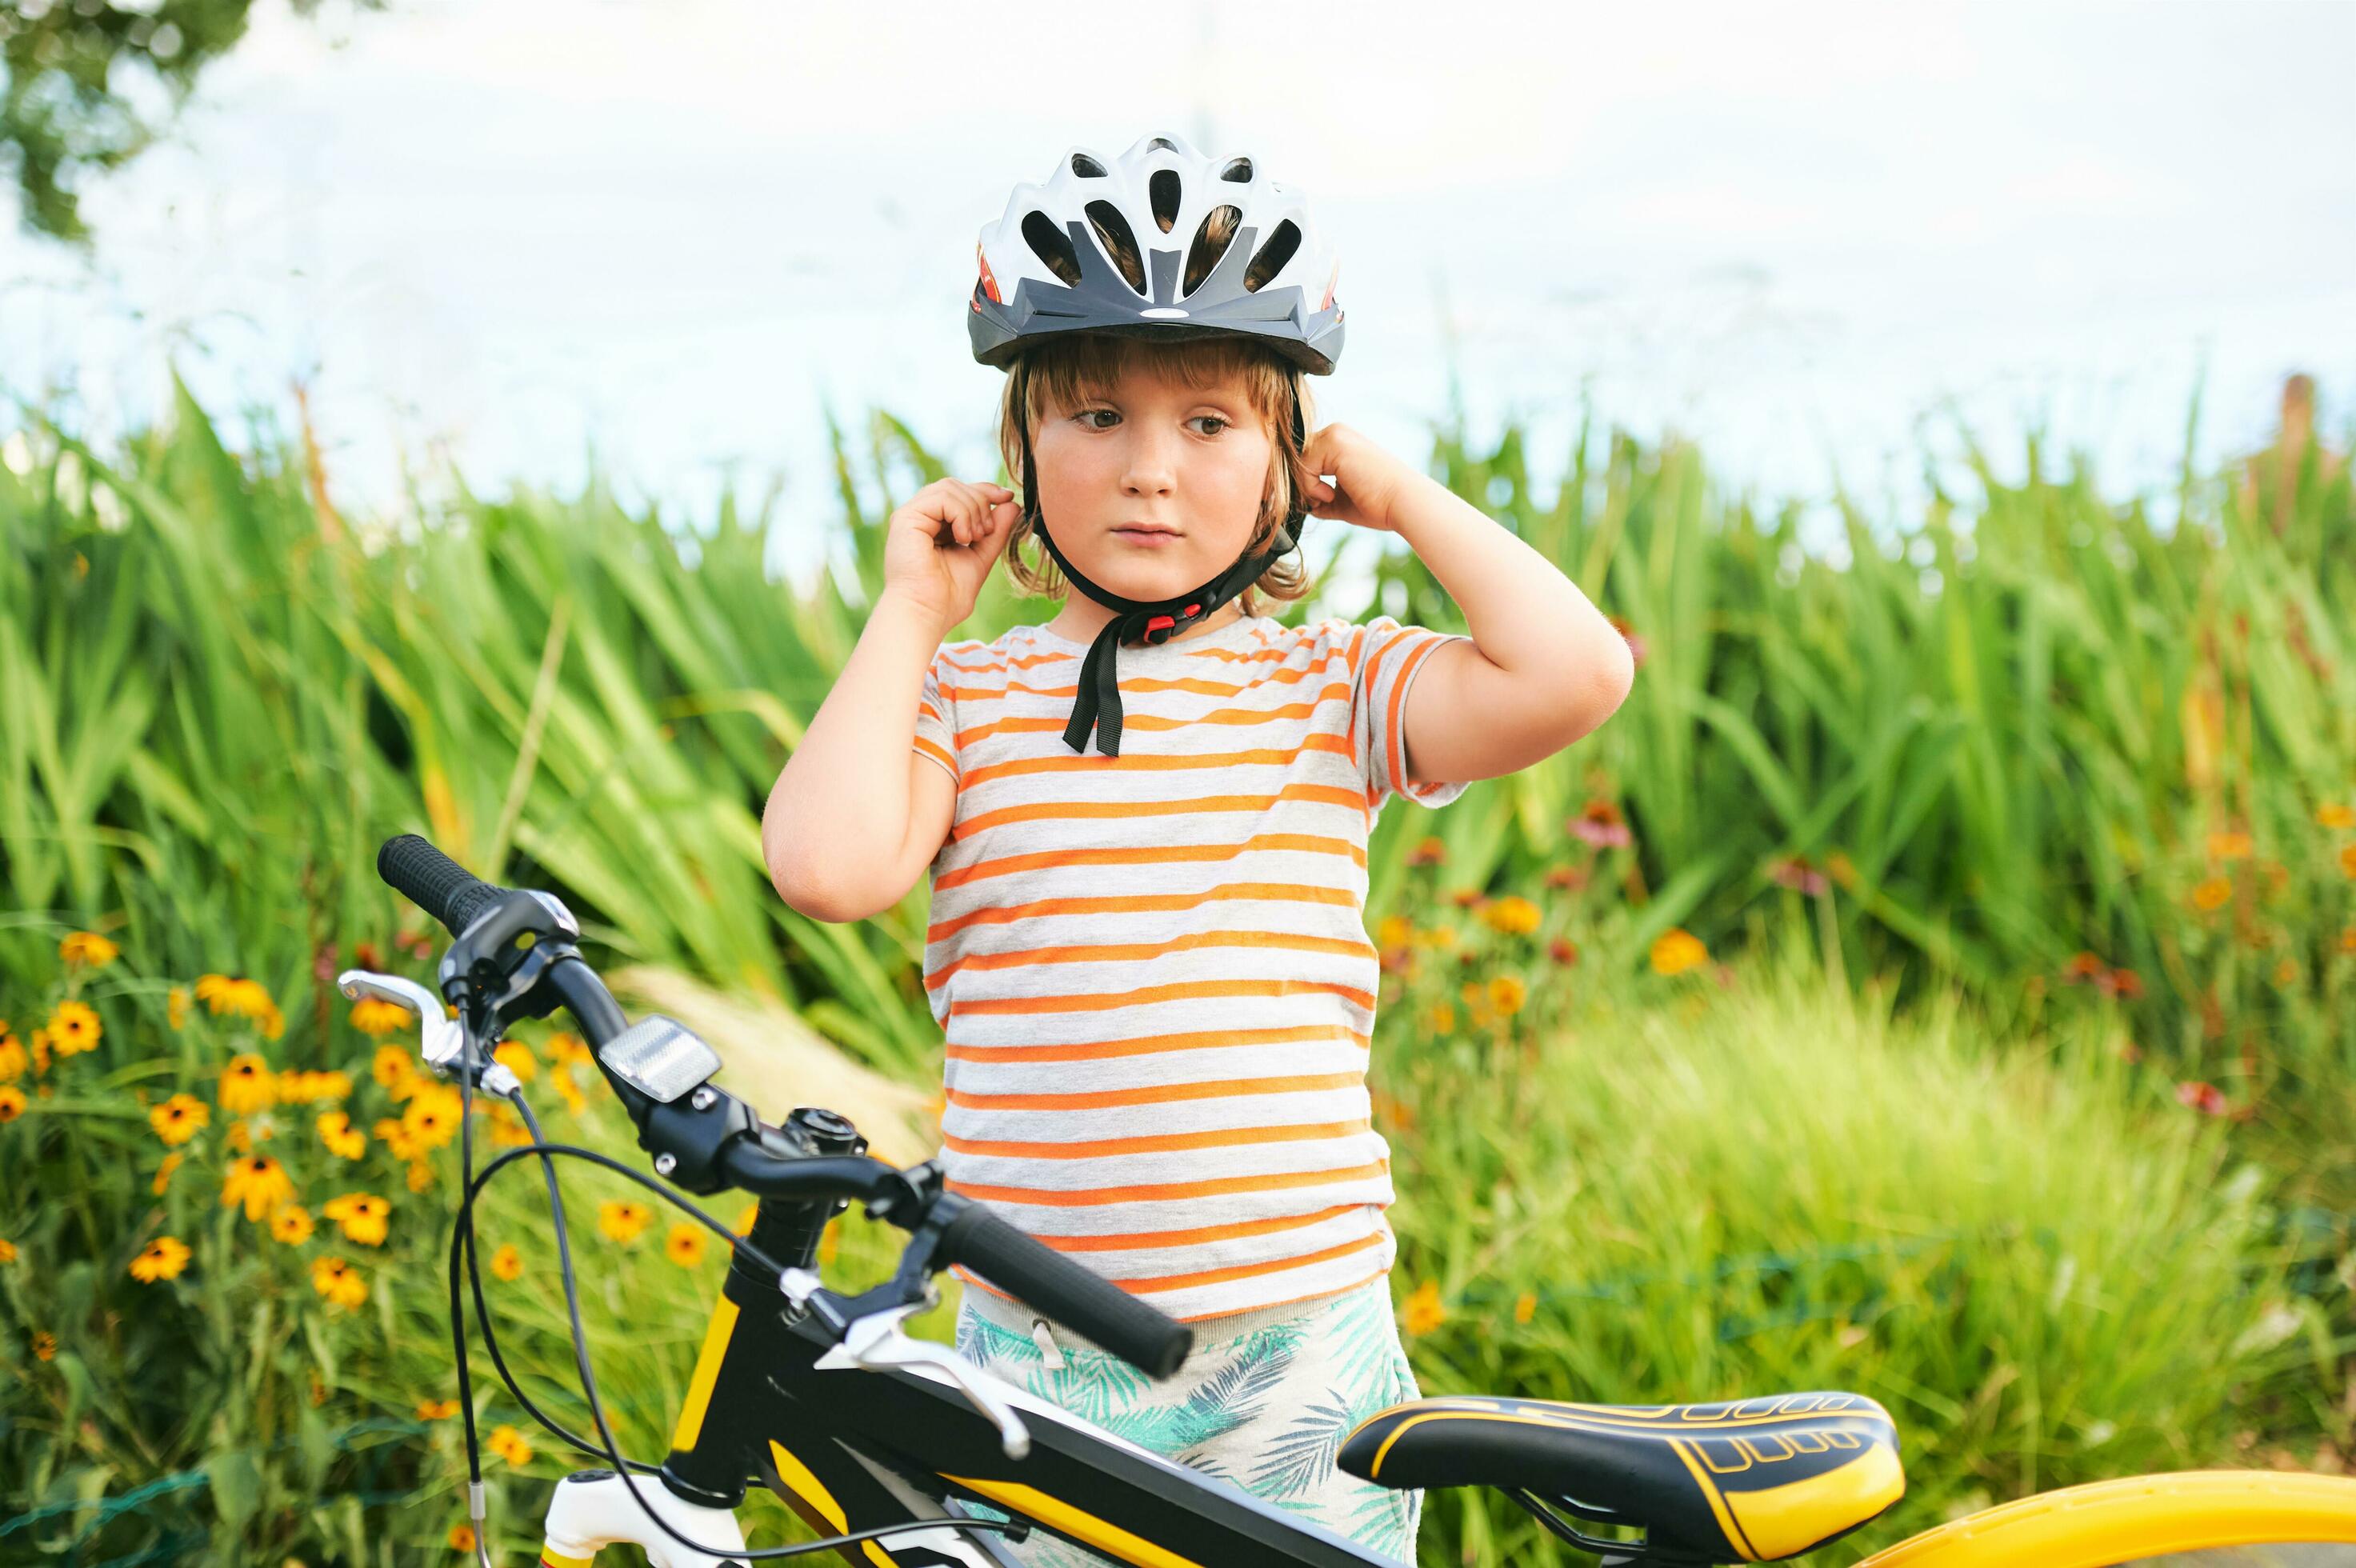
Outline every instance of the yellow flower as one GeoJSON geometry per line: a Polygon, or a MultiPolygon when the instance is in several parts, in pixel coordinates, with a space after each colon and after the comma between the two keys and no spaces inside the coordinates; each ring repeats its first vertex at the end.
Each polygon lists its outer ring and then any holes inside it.
{"type": "Polygon", "coordinates": [[[504,1424],[496,1428],[484,1444],[511,1466],[520,1467],[528,1464],[533,1456],[532,1445],[512,1426],[504,1424]]]}
{"type": "Polygon", "coordinates": [[[1488,985],[1488,998],[1491,1007],[1501,1015],[1511,1016],[1521,1009],[1526,999],[1526,988],[1523,981],[1513,975],[1500,975],[1492,978],[1488,985]]]}
{"type": "Polygon", "coordinates": [[[2253,842],[2249,833],[2239,832],[2211,832],[2208,839],[2208,849],[2211,856],[2218,861],[2228,862],[2247,858],[2253,852],[2253,842]]]}
{"type": "Polygon", "coordinates": [[[2317,810],[2316,820],[2319,825],[2331,829],[2346,829],[2356,826],[2356,808],[2339,803],[2327,803],[2317,810]]]}
{"type": "Polygon", "coordinates": [[[6,1032],[4,1025],[0,1025],[0,1083],[12,1082],[22,1077],[28,1065],[28,1057],[22,1043],[12,1034],[6,1032]]]}
{"type": "Polygon", "coordinates": [[[277,1080],[261,1056],[246,1053],[233,1057],[224,1069],[217,1096],[222,1109],[234,1117],[268,1108],[277,1098],[277,1080]]]}
{"type": "Polygon", "coordinates": [[[165,1156],[151,1184],[151,1191],[157,1196],[163,1196],[166,1191],[172,1177],[184,1160],[183,1154],[173,1152],[165,1156]]]}
{"type": "Polygon", "coordinates": [[[839,1218],[828,1221],[822,1229],[820,1239],[816,1252],[816,1260],[821,1266],[832,1264],[839,1251],[839,1241],[840,1221],[839,1218]]]}
{"type": "Polygon", "coordinates": [[[543,1045],[552,1060],[566,1067],[589,1064],[592,1054],[584,1040],[578,1036],[570,1032],[560,1031],[552,1035],[543,1045]]]}
{"type": "Polygon", "coordinates": [[[585,1097],[568,1070],[553,1077],[552,1083],[572,1115],[577,1118],[583,1115],[585,1110],[585,1097]]]}
{"type": "Polygon", "coordinates": [[[493,1052],[495,1060],[509,1069],[520,1082],[529,1083],[535,1079],[538,1069],[538,1062],[529,1046],[520,1040],[509,1039],[502,1042],[493,1052]]]}
{"type": "Polygon", "coordinates": [[[1655,972],[1667,976],[1687,972],[1705,962],[1708,958],[1707,949],[1700,940],[1680,928],[1673,928],[1655,940],[1650,950],[1650,964],[1655,972]]]}
{"type": "Polygon", "coordinates": [[[376,1047],[371,1063],[370,1075],[377,1084],[391,1091],[415,1075],[410,1053],[401,1046],[386,1044],[376,1047]]]}
{"type": "Polygon", "coordinates": [[[316,1260],[311,1273],[314,1290],[329,1304],[348,1308],[357,1308],[367,1300],[368,1289],[365,1278],[342,1258],[330,1256],[316,1260]]]}
{"type": "Polygon", "coordinates": [[[305,1070],[278,1074],[277,1095],[282,1103],[316,1103],[321,1101],[339,1101],[349,1097],[353,1088],[349,1077],[339,1070],[320,1072],[305,1070]]]}
{"type": "Polygon", "coordinates": [[[520,1146],[533,1142],[529,1129],[515,1112],[505,1101],[492,1101],[488,1118],[495,1144],[502,1147],[520,1146]]]}
{"type": "Polygon", "coordinates": [[[59,1003],[49,1021],[47,1031],[56,1054],[61,1058],[88,1051],[97,1044],[102,1036],[102,1026],[96,1012],[84,1003],[70,1000],[59,1003]]]}
{"type": "Polygon", "coordinates": [[[701,1264],[705,1255],[706,1237],[701,1227],[688,1222],[679,1222],[670,1227],[665,1244],[665,1256],[672,1262],[683,1268],[693,1268],[701,1264]]]}
{"type": "Polygon", "coordinates": [[[1408,945],[1414,934],[1413,924],[1402,916],[1394,914],[1384,918],[1378,928],[1377,940],[1379,945],[1387,948],[1398,948],[1408,945]]]}
{"type": "Polygon", "coordinates": [[[2341,848],[2338,858],[2340,865],[2343,873],[2351,878],[2356,878],[2356,843],[2341,848]]]}
{"type": "Polygon", "coordinates": [[[12,1085],[0,1085],[0,1125],[12,1122],[21,1115],[27,1107],[27,1099],[23,1092],[12,1085]]]}
{"type": "Polygon", "coordinates": [[[328,1151],[340,1159],[350,1161],[359,1159],[366,1149],[367,1136],[350,1126],[348,1114],[341,1110],[322,1112],[316,1120],[316,1130],[328,1151]]]}
{"type": "Polygon", "coordinates": [[[415,1158],[418,1154],[399,1119],[380,1119],[373,1124],[372,1133],[380,1142],[383,1143],[394,1158],[406,1161],[415,1158]]]}
{"type": "Polygon", "coordinates": [[[395,1003],[374,997],[366,997],[355,1003],[350,1010],[350,1022],[357,1030],[373,1037],[405,1030],[416,1021],[412,1011],[395,1003]]]}
{"type": "Polygon", "coordinates": [[[167,993],[167,1026],[176,1032],[183,1027],[191,999],[187,988],[180,986],[172,986],[167,993]]]}
{"type": "Polygon", "coordinates": [[[405,1185],[412,1193],[423,1193],[431,1186],[434,1178],[433,1165],[422,1157],[411,1160],[407,1166],[405,1174],[405,1185]]]}
{"type": "Polygon", "coordinates": [[[1427,1281],[1415,1290],[1402,1305],[1401,1327],[1410,1336],[1427,1333],[1440,1326],[1448,1317],[1448,1311],[1440,1301],[1436,1282],[1427,1281]]]}
{"type": "Polygon", "coordinates": [[[1536,903],[1517,896],[1509,896],[1489,904],[1482,912],[1482,918],[1494,930],[1509,935],[1527,935],[1538,929],[1542,914],[1536,903]]]}
{"type": "Polygon", "coordinates": [[[2195,908],[2203,912],[2213,912],[2230,900],[2232,894],[2232,886],[2225,878],[2217,877],[2205,880],[2197,886],[2190,894],[2190,902],[2195,908]]]}
{"type": "Polygon", "coordinates": [[[272,1213],[270,1223],[273,1238],[284,1245],[299,1245],[308,1240],[313,1233],[314,1223],[308,1212],[297,1204],[283,1204],[272,1213]]]}
{"type": "Polygon", "coordinates": [[[340,1227],[346,1239],[362,1245],[380,1246],[388,1236],[390,1204],[384,1197],[367,1193],[350,1193],[332,1198],[321,1206],[322,1215],[340,1227]]]}
{"type": "Polygon", "coordinates": [[[47,1331],[37,1331],[32,1337],[32,1348],[37,1359],[44,1362],[53,1359],[57,1349],[57,1341],[54,1334],[47,1331]]]}
{"type": "Polygon", "coordinates": [[[426,1421],[435,1421],[447,1419],[456,1413],[459,1408],[458,1402],[454,1399],[436,1401],[421,1401],[415,1409],[416,1419],[426,1421]]]}
{"type": "Polygon", "coordinates": [[[402,1124],[412,1148],[420,1153],[441,1147],[451,1142],[458,1131],[461,1107],[460,1097],[455,1086],[436,1082],[421,1084],[402,1113],[402,1124]]]}
{"type": "Polygon", "coordinates": [[[453,1551],[470,1553],[475,1551],[477,1543],[476,1533],[470,1524],[462,1522],[452,1526],[447,1538],[448,1545],[453,1551]]]}
{"type": "Polygon", "coordinates": [[[159,1237],[130,1262],[129,1271],[134,1279],[146,1283],[179,1277],[191,1256],[189,1248],[177,1238],[167,1235],[159,1237]]]}
{"type": "Polygon", "coordinates": [[[2273,973],[2274,983],[2278,987],[2289,987],[2297,981],[2299,972],[2297,962],[2291,958],[2284,958],[2277,962],[2273,973]]]}
{"type": "Polygon", "coordinates": [[[0,1264],[12,1263],[17,1261],[18,1251],[13,1241],[0,1237],[0,1264]]]}
{"type": "Polygon", "coordinates": [[[176,1093],[170,1099],[150,1110],[149,1120],[155,1133],[166,1146],[177,1146],[186,1143],[209,1122],[209,1109],[200,1101],[187,1093],[176,1093]]]}
{"type": "Polygon", "coordinates": [[[1514,1321],[1518,1325],[1526,1325],[1532,1320],[1538,1301],[1534,1292],[1524,1291],[1516,1299],[1513,1312],[1514,1321]]]}
{"type": "Polygon", "coordinates": [[[1453,949],[1457,940],[1457,932],[1452,925],[1443,924],[1430,929],[1424,935],[1428,943],[1434,948],[1453,949]]]}
{"type": "Polygon", "coordinates": [[[757,1218],[759,1210],[757,1202],[744,1206],[733,1228],[734,1233],[739,1236],[748,1235],[757,1218]]]}
{"type": "Polygon", "coordinates": [[[1451,1033],[1456,1028],[1456,1015],[1453,1006],[1444,1002],[1433,1005],[1429,1012],[1429,1025],[1431,1031],[1437,1034],[1451,1033]]]}
{"type": "Polygon", "coordinates": [[[260,1222],[282,1203],[291,1200],[294,1195],[292,1180],[278,1162],[268,1156],[252,1156],[231,1159],[224,1179],[222,1203],[227,1208],[242,1203],[248,1220],[260,1222]]]}
{"type": "Polygon", "coordinates": [[[233,1120],[228,1124],[225,1133],[225,1143],[231,1151],[241,1155],[252,1154],[253,1138],[246,1122],[242,1120],[233,1120]]]}
{"type": "Polygon", "coordinates": [[[111,940],[93,932],[77,931],[67,936],[59,942],[59,958],[67,964],[86,964],[92,968],[102,967],[114,961],[120,950],[111,940]]]}
{"type": "Polygon", "coordinates": [[[511,1244],[500,1246],[495,1252],[490,1262],[491,1271],[499,1281],[511,1283],[519,1277],[523,1271],[523,1262],[519,1250],[511,1244]]]}
{"type": "Polygon", "coordinates": [[[634,1242],[651,1221],[651,1209],[645,1204],[634,1201],[609,1201],[600,1204],[598,1222],[600,1232],[609,1240],[623,1243],[634,1242]]]}

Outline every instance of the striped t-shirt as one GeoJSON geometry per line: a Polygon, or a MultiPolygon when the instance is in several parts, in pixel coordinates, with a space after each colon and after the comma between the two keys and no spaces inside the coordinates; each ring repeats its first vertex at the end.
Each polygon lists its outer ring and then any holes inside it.
{"type": "Polygon", "coordinates": [[[1408,682],[1449,636],[1383,617],[1362,626],[1333,619],[1295,629],[1258,616],[1164,644],[1118,650],[1124,734],[1119,757],[1073,752],[1064,738],[1087,646],[1035,626],[941,647],[924,680],[915,746],[958,781],[952,826],[934,859],[925,968],[930,1004],[946,1035],[944,1157],[948,1185],[1182,1320],[1253,1310],[1339,1293],[1387,1272],[1396,1244],[1381,1211],[1394,1199],[1387,1143],[1372,1127],[1365,1079],[1379,973],[1365,925],[1367,834],[1393,792],[1433,807],[1458,798],[1463,783],[1407,784],[1400,720],[1408,682]]]}

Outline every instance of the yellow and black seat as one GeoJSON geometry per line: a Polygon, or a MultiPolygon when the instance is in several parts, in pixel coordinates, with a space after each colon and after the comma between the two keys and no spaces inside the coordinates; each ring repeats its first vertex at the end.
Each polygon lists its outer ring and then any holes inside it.
{"type": "Polygon", "coordinates": [[[1392,1406],[1354,1429],[1337,1456],[1341,1470],[1398,1489],[1483,1485],[1506,1489],[1567,1538],[1581,1539],[1534,1503],[1541,1499],[1585,1520],[1644,1530],[1642,1546],[1610,1542],[1608,1561],[1665,1564],[1723,1564],[1783,1559],[1814,1549],[1874,1518],[1902,1496],[1904,1485],[1891,1419],[1875,1401],[1851,1393],[1820,1391],[1709,1404],[1622,1407],[1487,1397],[1434,1398],[1392,1406]]]}

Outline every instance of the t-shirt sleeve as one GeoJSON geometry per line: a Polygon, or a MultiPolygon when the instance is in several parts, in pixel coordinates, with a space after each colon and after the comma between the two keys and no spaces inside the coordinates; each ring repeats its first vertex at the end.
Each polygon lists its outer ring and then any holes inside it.
{"type": "Polygon", "coordinates": [[[945,652],[937,652],[925,674],[920,694],[913,749],[940,765],[957,781],[961,776],[957,752],[954,703],[954,668],[946,661],[945,652]],[[945,676],[950,684],[944,687],[945,676]]]}
{"type": "Polygon", "coordinates": [[[1470,638],[1402,624],[1387,616],[1364,624],[1360,653],[1353,673],[1354,729],[1356,753],[1371,806],[1377,808],[1395,792],[1427,807],[1440,807],[1461,797],[1470,781],[1408,782],[1404,728],[1405,697],[1418,672],[1442,646],[1451,641],[1472,641],[1470,638]]]}

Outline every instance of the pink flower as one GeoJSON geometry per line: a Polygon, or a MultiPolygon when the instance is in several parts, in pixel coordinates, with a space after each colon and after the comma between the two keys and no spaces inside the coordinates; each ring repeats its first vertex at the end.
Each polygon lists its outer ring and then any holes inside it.
{"type": "Polygon", "coordinates": [[[2214,1086],[2204,1081],[2194,1080],[2179,1083],[2175,1095],[2181,1104],[2211,1116],[2223,1116],[2230,1108],[2224,1095],[2214,1086]]]}
{"type": "Polygon", "coordinates": [[[1795,856],[1777,863],[1770,869],[1769,877],[1778,885],[1813,897],[1821,896],[1829,890],[1829,880],[1823,873],[1815,869],[1804,856],[1795,856]]]}
{"type": "Polygon", "coordinates": [[[1628,847],[1633,841],[1617,806],[1609,800],[1596,799],[1589,801],[1579,815],[1566,823],[1567,831],[1595,847],[1628,847]]]}

